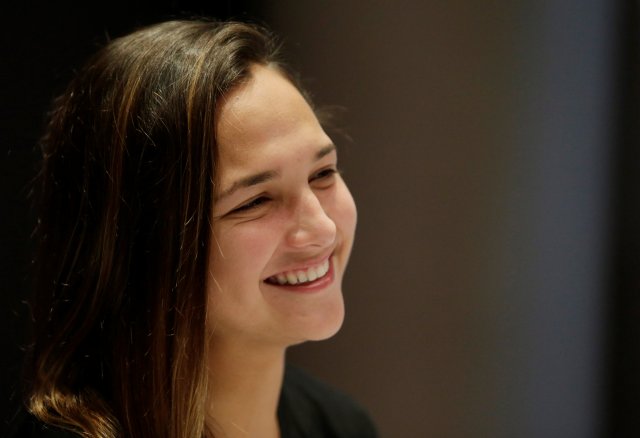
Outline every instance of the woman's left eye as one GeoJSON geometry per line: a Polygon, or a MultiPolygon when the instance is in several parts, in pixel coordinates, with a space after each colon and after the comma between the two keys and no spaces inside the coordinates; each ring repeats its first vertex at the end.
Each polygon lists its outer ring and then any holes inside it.
{"type": "Polygon", "coordinates": [[[327,168],[318,172],[311,177],[309,181],[311,182],[318,181],[328,180],[330,179],[338,173],[337,169],[333,168],[327,168]]]}

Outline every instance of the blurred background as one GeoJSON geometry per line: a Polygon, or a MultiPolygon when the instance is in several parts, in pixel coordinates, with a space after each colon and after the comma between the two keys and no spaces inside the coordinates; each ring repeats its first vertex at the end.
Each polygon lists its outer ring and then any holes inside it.
{"type": "Polygon", "coordinates": [[[107,2],[30,2],[2,6],[0,81],[0,161],[2,204],[0,217],[1,403],[3,424],[11,417],[19,400],[18,377],[28,311],[30,233],[32,226],[25,186],[34,173],[38,155],[35,145],[50,99],[62,90],[77,65],[107,39],[160,19],[202,15],[267,24],[282,37],[286,55],[320,105],[336,105],[345,135],[336,135],[342,169],[359,207],[359,226],[351,264],[345,280],[347,319],[340,333],[329,341],[301,345],[290,350],[289,359],[347,392],[370,411],[383,437],[640,437],[640,2],[636,0],[396,1],[116,1],[107,2]]]}

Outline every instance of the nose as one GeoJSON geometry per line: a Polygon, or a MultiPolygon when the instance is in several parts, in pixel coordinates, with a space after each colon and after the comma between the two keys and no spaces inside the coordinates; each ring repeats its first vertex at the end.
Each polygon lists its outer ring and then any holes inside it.
{"type": "Polygon", "coordinates": [[[290,247],[303,249],[316,247],[320,248],[324,248],[333,244],[335,240],[337,230],[335,222],[329,216],[317,195],[311,190],[306,190],[296,201],[292,208],[292,225],[287,235],[287,242],[290,247]]]}

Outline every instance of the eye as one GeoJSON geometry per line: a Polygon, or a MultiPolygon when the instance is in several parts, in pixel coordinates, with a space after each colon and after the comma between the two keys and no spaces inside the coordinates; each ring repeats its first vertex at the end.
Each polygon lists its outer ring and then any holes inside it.
{"type": "Polygon", "coordinates": [[[261,206],[270,201],[270,199],[264,196],[259,197],[255,198],[248,202],[236,208],[229,212],[229,214],[240,213],[249,211],[257,208],[261,206]]]}
{"type": "Polygon", "coordinates": [[[335,176],[338,172],[337,168],[332,167],[323,169],[316,173],[310,178],[309,182],[315,182],[320,185],[320,188],[328,187],[332,183],[335,176]]]}

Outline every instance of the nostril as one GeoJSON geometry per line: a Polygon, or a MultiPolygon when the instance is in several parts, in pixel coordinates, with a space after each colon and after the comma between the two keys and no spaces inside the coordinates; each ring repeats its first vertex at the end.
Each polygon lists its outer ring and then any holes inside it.
{"type": "Polygon", "coordinates": [[[310,246],[324,247],[329,246],[335,241],[336,233],[336,227],[334,222],[329,219],[327,220],[319,220],[309,221],[305,223],[298,223],[289,234],[289,243],[293,246],[299,247],[310,246]]]}
{"type": "Polygon", "coordinates": [[[312,190],[310,193],[300,198],[295,208],[295,215],[290,233],[288,238],[290,245],[298,247],[309,246],[309,245],[325,247],[330,245],[334,242],[337,231],[337,227],[335,223],[328,214],[320,200],[312,190]]]}

